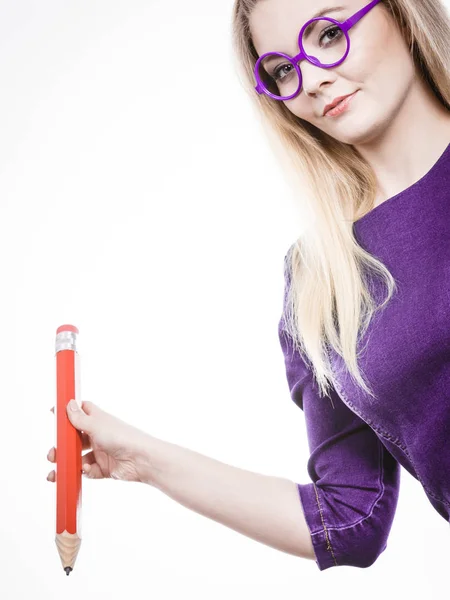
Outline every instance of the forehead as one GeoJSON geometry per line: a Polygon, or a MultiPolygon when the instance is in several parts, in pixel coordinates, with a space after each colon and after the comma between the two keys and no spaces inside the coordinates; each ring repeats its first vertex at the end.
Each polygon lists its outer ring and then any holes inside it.
{"type": "Polygon", "coordinates": [[[260,0],[255,6],[249,18],[249,25],[254,46],[259,56],[270,51],[280,51],[288,54],[297,51],[297,45],[298,33],[305,22],[321,13],[328,15],[341,21],[343,16],[348,16],[363,6],[363,2],[356,0],[321,0],[317,3],[310,0],[260,0]]]}

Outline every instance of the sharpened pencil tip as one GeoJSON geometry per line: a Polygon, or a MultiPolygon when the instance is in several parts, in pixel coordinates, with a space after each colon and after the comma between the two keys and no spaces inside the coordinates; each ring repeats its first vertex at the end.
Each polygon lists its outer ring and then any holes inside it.
{"type": "Polygon", "coordinates": [[[73,569],[70,567],[65,567],[64,569],[66,573],[67,577],[73,569]]]}

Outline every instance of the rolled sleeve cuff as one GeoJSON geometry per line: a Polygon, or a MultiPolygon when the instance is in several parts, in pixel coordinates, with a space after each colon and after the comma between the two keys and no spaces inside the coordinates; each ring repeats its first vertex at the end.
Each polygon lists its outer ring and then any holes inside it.
{"type": "Polygon", "coordinates": [[[367,514],[358,511],[358,517],[351,523],[337,523],[337,507],[333,506],[330,510],[329,502],[333,497],[324,498],[324,491],[313,483],[303,484],[297,483],[300,498],[306,522],[310,531],[313,546],[316,557],[316,564],[321,571],[334,566],[350,566],[362,568],[366,568],[372,565],[386,548],[390,529],[397,502],[396,486],[389,488],[387,493],[383,493],[376,498],[367,514]],[[330,524],[330,518],[334,520],[330,524]]]}
{"type": "Polygon", "coordinates": [[[334,566],[339,566],[334,552],[330,535],[325,523],[320,495],[321,493],[320,489],[316,487],[314,483],[302,484],[297,483],[301,503],[306,522],[309,529],[316,558],[316,564],[321,571],[334,566]]]}

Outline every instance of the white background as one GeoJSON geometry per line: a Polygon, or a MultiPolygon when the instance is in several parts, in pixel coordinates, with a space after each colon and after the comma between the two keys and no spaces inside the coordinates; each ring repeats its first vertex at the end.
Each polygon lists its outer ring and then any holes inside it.
{"type": "Polygon", "coordinates": [[[45,480],[52,466],[45,457],[55,441],[55,421],[50,409],[55,403],[55,335],[57,327],[68,322],[80,328],[81,400],[88,400],[154,435],[242,468],[306,483],[308,451],[303,414],[290,399],[277,330],[282,307],[284,254],[299,232],[292,195],[269,148],[256,115],[235,74],[231,46],[231,2],[113,0],[0,2],[0,197],[1,301],[2,495],[0,596],[6,600],[94,598],[222,599],[305,598],[437,598],[448,588],[449,526],[430,505],[419,483],[403,469],[400,500],[387,548],[370,569],[342,567],[320,572],[315,563],[275,550],[189,510],[148,485],[110,480],[83,480],[83,542],[72,574],[64,575],[55,544],[56,485],[45,480]]]}

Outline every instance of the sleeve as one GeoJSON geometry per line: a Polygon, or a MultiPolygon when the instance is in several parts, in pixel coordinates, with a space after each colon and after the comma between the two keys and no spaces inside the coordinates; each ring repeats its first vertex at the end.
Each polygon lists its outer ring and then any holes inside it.
{"type": "Polygon", "coordinates": [[[308,483],[297,483],[300,501],[311,537],[319,571],[332,567],[344,565],[365,568],[371,566],[386,548],[397,505],[400,482],[400,465],[383,445],[373,430],[344,403],[333,387],[330,397],[320,397],[312,370],[294,347],[291,339],[283,329],[283,315],[279,323],[279,337],[285,361],[287,379],[292,400],[304,412],[310,453],[307,465],[308,473],[312,481],[308,483]]]}

